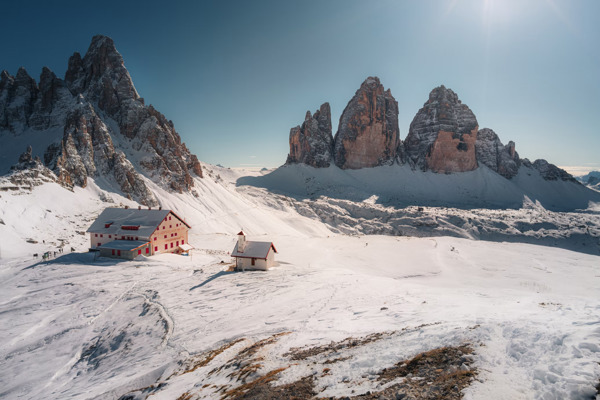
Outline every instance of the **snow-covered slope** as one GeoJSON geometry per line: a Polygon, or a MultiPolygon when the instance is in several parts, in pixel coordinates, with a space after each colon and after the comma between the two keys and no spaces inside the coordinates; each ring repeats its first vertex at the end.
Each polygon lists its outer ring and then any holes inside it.
{"type": "Polygon", "coordinates": [[[517,176],[510,180],[505,178],[483,166],[473,171],[450,174],[438,174],[430,172],[414,171],[409,167],[396,165],[356,170],[344,170],[334,167],[315,169],[304,164],[282,166],[266,176],[241,178],[237,184],[263,187],[275,192],[297,196],[314,198],[320,195],[356,201],[362,201],[376,194],[378,203],[402,207],[413,205],[463,208],[521,208],[526,196],[534,202],[538,201],[543,207],[553,210],[566,210],[587,209],[590,202],[600,202],[600,195],[574,182],[561,180],[549,181],[542,178],[536,169],[521,167],[517,176]]]}
{"type": "MultiPolygon", "coordinates": [[[[57,249],[63,243],[69,250],[72,246],[78,251],[87,251],[90,239],[84,233],[94,219],[106,207],[122,206],[138,207],[137,203],[126,198],[122,193],[114,192],[114,187],[100,178],[96,180],[90,178],[87,188],[74,187],[72,192],[55,183],[48,183],[41,186],[17,188],[5,176],[0,181],[0,238],[0,257],[10,258],[57,249]]],[[[321,235],[331,233],[324,225],[315,220],[303,219],[298,224],[293,219],[294,207],[282,207],[278,210],[268,208],[258,199],[236,192],[233,182],[238,176],[235,171],[214,167],[224,175],[231,174],[230,181],[226,182],[220,176],[206,179],[195,178],[195,189],[189,193],[173,194],[146,178],[144,183],[153,191],[163,209],[173,209],[193,226],[193,233],[208,233],[227,234],[236,233],[242,227],[250,234],[292,234],[300,236],[321,235]]]]}
{"type": "MultiPolygon", "coordinates": [[[[173,194],[146,180],[163,207],[174,209],[193,226],[189,242],[196,248],[191,257],[164,255],[130,261],[97,258],[87,252],[89,238],[82,233],[104,206],[138,205],[121,194],[109,191],[101,180],[90,179],[88,186],[70,191],[52,182],[29,188],[16,186],[3,177],[0,185],[0,399],[50,398],[157,399],[234,397],[262,379],[274,385],[293,384],[308,376],[317,396],[354,396],[370,392],[375,399],[389,387],[399,392],[420,383],[422,377],[400,378],[385,384],[378,380],[382,370],[425,351],[445,346],[470,346],[475,353],[461,361],[476,379],[467,383],[464,399],[593,398],[600,375],[597,319],[600,311],[600,257],[584,247],[598,245],[600,217],[596,211],[552,212],[531,200],[520,210],[467,210],[427,207],[421,212],[414,207],[402,209],[385,205],[380,196],[366,195],[365,184],[378,185],[357,171],[341,175],[334,169],[323,169],[348,187],[326,187],[332,197],[307,198],[306,192],[292,197],[239,183],[276,177],[286,169],[268,175],[207,166],[204,179],[196,179],[191,193],[173,194]],[[242,227],[251,239],[275,241],[278,265],[268,272],[227,272],[236,232],[242,227]],[[497,240],[550,237],[560,243],[557,231],[569,236],[579,252],[549,246],[440,237],[439,225],[456,236],[475,237],[495,225],[503,234],[497,240]],[[328,346],[332,349],[301,359],[292,358],[293,348],[328,346]],[[394,235],[385,229],[410,225],[403,234],[428,237],[361,235],[368,229],[394,235]],[[65,251],[45,263],[31,254],[56,250],[63,242],[65,251]],[[350,336],[352,345],[334,345],[350,336]]],[[[315,178],[303,187],[321,188],[315,178]]],[[[279,175],[283,181],[303,177],[279,175]]]]}
{"type": "Polygon", "coordinates": [[[288,383],[312,375],[318,396],[346,396],[382,390],[376,378],[379,371],[426,350],[469,343],[475,350],[473,367],[478,369],[477,379],[466,389],[465,399],[592,398],[599,375],[597,314],[600,310],[599,257],[530,245],[483,242],[447,238],[427,239],[378,236],[353,237],[341,235],[306,238],[289,235],[276,236],[279,266],[268,272],[231,273],[221,263],[232,246],[232,237],[214,234],[194,236],[191,242],[200,249],[191,258],[168,255],[127,262],[105,259],[95,260],[86,254],[68,254],[44,264],[17,259],[1,266],[0,322],[2,371],[0,398],[117,398],[134,390],[136,398],[175,399],[187,393],[188,398],[220,398],[223,392],[244,384],[236,377],[243,365],[234,364],[238,356],[257,342],[280,332],[289,332],[259,349],[256,368],[246,379],[249,383],[283,367],[273,384],[288,383]],[[358,338],[377,332],[390,332],[387,339],[298,361],[283,355],[295,347],[323,345],[349,337],[358,338]],[[237,340],[227,351],[208,353],[237,340]],[[342,359],[325,365],[327,359],[342,359]]]}

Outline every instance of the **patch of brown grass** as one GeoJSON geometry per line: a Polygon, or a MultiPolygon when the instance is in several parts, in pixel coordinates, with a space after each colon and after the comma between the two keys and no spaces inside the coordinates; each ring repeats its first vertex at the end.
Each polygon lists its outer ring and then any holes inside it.
{"type": "Polygon", "coordinates": [[[285,370],[287,367],[276,369],[269,372],[263,376],[251,382],[243,384],[235,388],[228,391],[223,394],[222,399],[230,398],[234,399],[247,398],[243,396],[245,396],[247,392],[259,386],[266,385],[273,380],[276,379],[276,375],[285,370]]]}
{"type": "Polygon", "coordinates": [[[239,359],[242,358],[246,358],[254,356],[260,349],[277,341],[279,337],[290,334],[292,332],[282,332],[273,335],[267,338],[263,339],[244,349],[235,357],[239,359]]]}
{"type": "Polygon", "coordinates": [[[179,400],[189,400],[191,399],[193,395],[191,393],[187,392],[185,392],[176,399],[179,400]]]}
{"type": "Polygon", "coordinates": [[[285,357],[290,357],[293,361],[305,360],[310,357],[329,352],[336,352],[340,350],[350,348],[362,346],[369,343],[374,342],[397,332],[393,331],[391,332],[380,332],[371,334],[361,338],[348,337],[338,342],[331,342],[330,344],[306,348],[292,348],[286,353],[282,355],[285,357]]]}
{"type": "MultiPolygon", "coordinates": [[[[467,356],[473,353],[473,349],[468,344],[456,347],[444,347],[421,353],[409,360],[402,361],[390,368],[384,369],[379,375],[379,381],[388,382],[400,378],[405,378],[403,382],[388,387],[384,392],[402,392],[417,399],[439,400],[444,399],[461,399],[463,389],[470,385],[477,373],[476,369],[470,368],[471,358],[467,356]],[[467,369],[460,368],[464,365],[467,369]]],[[[356,398],[365,399],[378,398],[373,395],[356,396],[356,398]]],[[[378,391],[377,396],[383,393],[378,391]]]]}
{"type": "Polygon", "coordinates": [[[197,369],[205,366],[213,360],[217,356],[238,343],[244,340],[244,338],[241,338],[225,344],[220,347],[205,354],[201,356],[201,358],[196,360],[192,360],[190,365],[182,372],[176,375],[182,375],[197,370],[197,369]]]}
{"type": "Polygon", "coordinates": [[[351,356],[347,356],[349,357],[341,357],[333,359],[327,359],[327,360],[322,363],[324,364],[333,364],[339,362],[345,361],[351,358],[351,356]]]}

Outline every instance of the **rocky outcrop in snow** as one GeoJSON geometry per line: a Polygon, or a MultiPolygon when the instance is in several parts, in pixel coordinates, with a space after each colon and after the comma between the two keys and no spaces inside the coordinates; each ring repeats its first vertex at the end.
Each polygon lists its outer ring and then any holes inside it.
{"type": "Polygon", "coordinates": [[[17,190],[20,188],[31,189],[32,187],[41,185],[48,182],[56,182],[57,178],[55,174],[42,163],[39,157],[33,157],[32,152],[32,147],[28,146],[27,150],[19,156],[18,163],[11,166],[8,180],[12,185],[15,185],[13,190],[17,190]]]}
{"type": "Polygon", "coordinates": [[[501,143],[499,138],[495,132],[488,128],[484,128],[478,131],[475,145],[476,155],[478,163],[484,165],[508,179],[514,177],[518,172],[520,162],[518,154],[515,150],[515,143],[511,140],[506,146],[501,143]]]}
{"type": "Polygon", "coordinates": [[[477,169],[477,162],[475,152],[475,142],[477,138],[478,123],[475,116],[468,106],[462,103],[451,89],[447,89],[443,85],[432,90],[428,100],[418,112],[411,123],[408,135],[404,143],[408,162],[414,167],[441,173],[461,172],[477,169]]]}
{"type": "Polygon", "coordinates": [[[532,168],[538,171],[541,176],[546,180],[555,181],[555,180],[570,181],[577,183],[579,183],[571,174],[553,164],[549,163],[543,159],[537,159],[532,163],[527,159],[522,159],[522,165],[528,168],[532,168]]]}
{"type": "Polygon", "coordinates": [[[151,106],[147,106],[137,92],[121,57],[110,38],[99,35],[94,37],[84,58],[77,52],[70,58],[64,80],[56,77],[54,73],[44,66],[38,85],[22,67],[14,78],[4,70],[0,77],[0,131],[9,131],[14,135],[20,135],[27,130],[43,130],[55,127],[63,128],[63,135],[55,140],[44,153],[44,162],[53,169],[62,185],[86,186],[87,177],[103,176],[115,181],[119,189],[129,196],[147,205],[156,205],[156,199],[143,180],[142,174],[165,187],[178,192],[190,191],[194,184],[192,176],[202,177],[202,169],[197,157],[191,154],[174,128],[173,124],[151,106]]]}
{"type": "Polygon", "coordinates": [[[335,164],[342,169],[355,169],[393,164],[395,160],[403,158],[403,150],[399,136],[398,117],[398,105],[390,90],[385,90],[377,77],[369,77],[361,85],[347,105],[340,118],[338,129],[334,139],[334,154],[335,164]]]}
{"type": "Polygon", "coordinates": [[[303,163],[315,167],[329,167],[332,161],[332,155],[333,143],[330,104],[326,102],[312,115],[308,110],[302,125],[291,128],[289,140],[290,146],[290,152],[287,159],[286,164],[303,163]]]}

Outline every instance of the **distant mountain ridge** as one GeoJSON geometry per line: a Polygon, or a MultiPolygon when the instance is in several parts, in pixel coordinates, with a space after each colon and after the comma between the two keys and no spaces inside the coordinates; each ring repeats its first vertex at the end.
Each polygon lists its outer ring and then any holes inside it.
{"type": "MultiPolygon", "coordinates": [[[[140,97],[112,39],[98,34],[93,39],[84,57],[76,52],[70,57],[64,80],[44,66],[38,84],[22,66],[14,77],[4,70],[0,75],[0,138],[5,143],[14,144],[4,149],[15,149],[17,143],[23,151],[28,146],[33,146],[34,152],[42,157],[44,166],[52,172],[63,186],[86,186],[88,177],[101,178],[138,202],[150,206],[158,204],[156,198],[142,177],[146,177],[164,187],[176,192],[193,191],[193,176],[202,177],[202,168],[196,156],[190,153],[171,122],[140,97]]],[[[3,159],[13,158],[17,161],[18,155],[5,153],[3,159]]]]}
{"type": "MultiPolygon", "coordinates": [[[[335,136],[331,137],[331,128],[316,135],[305,128],[307,121],[301,126],[293,127],[290,132],[290,152],[286,164],[306,164],[317,168],[326,167],[333,163],[342,169],[357,169],[396,164],[402,165],[408,163],[413,170],[431,171],[437,173],[450,173],[472,171],[484,165],[505,178],[510,179],[516,176],[521,166],[537,170],[544,179],[576,181],[569,173],[544,160],[537,160],[532,163],[527,159],[520,159],[513,141],[504,146],[496,133],[488,128],[479,129],[479,123],[470,108],[460,100],[455,92],[443,85],[435,88],[430,93],[428,99],[414,117],[404,142],[400,139],[398,123],[398,106],[390,90],[385,91],[378,77],[368,77],[362,84],[341,115],[338,131],[335,136]],[[315,162],[318,158],[329,162],[315,162]]],[[[330,112],[327,120],[319,124],[331,127],[330,112]]],[[[329,103],[325,103],[320,107],[329,110],[329,103]]]]}

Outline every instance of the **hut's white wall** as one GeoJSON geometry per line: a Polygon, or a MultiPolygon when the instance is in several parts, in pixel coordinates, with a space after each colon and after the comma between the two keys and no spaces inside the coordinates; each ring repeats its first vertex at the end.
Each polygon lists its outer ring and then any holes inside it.
{"type": "Polygon", "coordinates": [[[251,270],[249,269],[266,270],[267,268],[267,264],[266,260],[262,259],[254,259],[254,265],[252,265],[252,258],[247,258],[237,257],[237,264],[236,264],[238,269],[251,270]]]}
{"type": "Polygon", "coordinates": [[[188,244],[188,234],[189,228],[172,213],[169,213],[161,223],[151,237],[150,240],[152,244],[151,253],[154,254],[172,252],[179,252],[179,244],[188,244]]]}
{"type": "MultiPolygon", "coordinates": [[[[96,233],[92,233],[90,234],[91,240],[91,247],[92,249],[98,247],[99,244],[102,245],[117,239],[117,235],[107,234],[96,233]]],[[[139,238],[138,236],[138,239],[133,239],[136,240],[147,240],[147,238],[139,238]]]]}
{"type": "Polygon", "coordinates": [[[139,255],[143,255],[147,256],[150,254],[150,250],[149,245],[145,245],[132,251],[124,250],[120,250],[122,251],[106,248],[99,247],[100,256],[105,257],[119,258],[126,259],[133,259],[139,255]],[[146,249],[149,249],[147,254],[146,249]]]}
{"type": "Polygon", "coordinates": [[[274,256],[275,252],[271,249],[270,248],[269,254],[268,252],[266,263],[268,269],[274,265],[274,256]]]}

